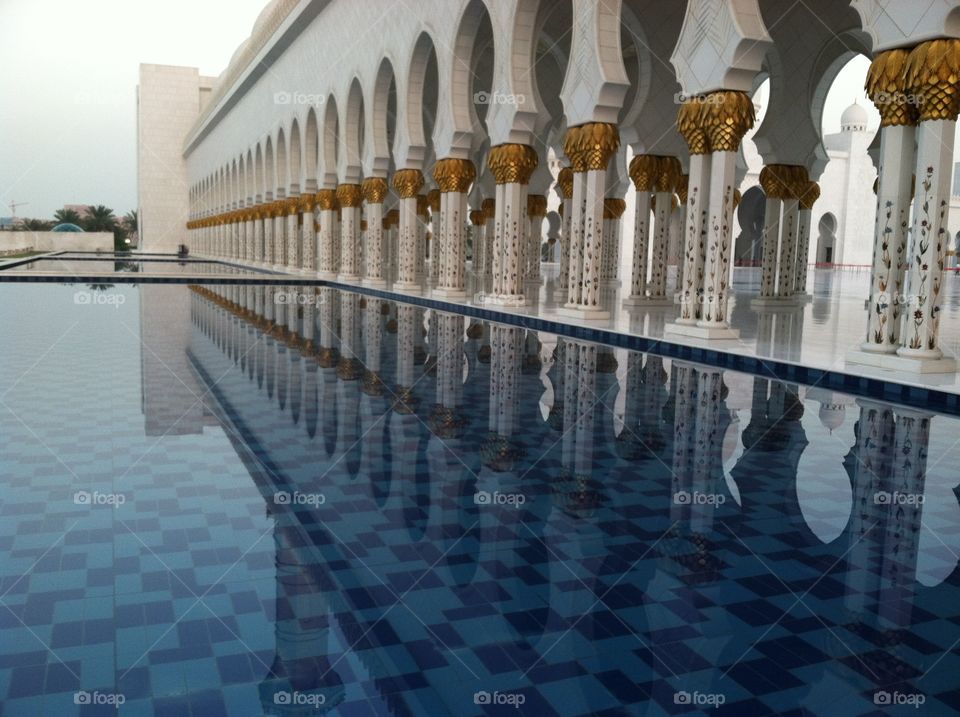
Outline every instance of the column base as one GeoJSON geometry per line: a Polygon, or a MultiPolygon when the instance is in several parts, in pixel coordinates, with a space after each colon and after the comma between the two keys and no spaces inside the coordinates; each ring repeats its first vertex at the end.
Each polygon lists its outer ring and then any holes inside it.
{"type": "Polygon", "coordinates": [[[663,307],[672,306],[676,303],[673,297],[659,297],[637,296],[632,295],[625,298],[621,302],[623,306],[634,307],[663,307]]]}
{"type": "Polygon", "coordinates": [[[327,280],[336,280],[338,275],[334,272],[326,271],[322,270],[318,270],[316,273],[317,278],[327,280]]]}
{"type": "Polygon", "coordinates": [[[866,351],[861,348],[848,352],[846,356],[846,363],[914,374],[943,374],[956,372],[957,363],[955,358],[949,355],[922,357],[903,356],[896,353],[883,353],[872,351],[866,351]]]}
{"type": "Polygon", "coordinates": [[[682,324],[674,322],[667,325],[664,330],[665,335],[669,334],[707,340],[734,340],[739,339],[739,331],[730,327],[720,326],[702,326],[694,324],[682,324]]]}
{"type": "Polygon", "coordinates": [[[780,297],[774,296],[772,297],[755,297],[750,302],[750,308],[755,310],[774,309],[789,309],[796,308],[801,305],[801,301],[798,301],[797,297],[780,297]]]}
{"type": "Polygon", "coordinates": [[[394,290],[401,291],[412,294],[418,294],[422,293],[422,288],[420,284],[415,282],[395,282],[392,287],[394,290]]]}
{"type": "Polygon", "coordinates": [[[441,287],[432,288],[432,295],[437,297],[453,299],[466,299],[467,295],[466,291],[462,289],[456,289],[441,287]]]}
{"type": "Polygon", "coordinates": [[[565,305],[557,310],[558,315],[568,318],[583,320],[605,320],[609,319],[611,315],[609,310],[582,306],[575,306],[565,305]]]}
{"type": "Polygon", "coordinates": [[[368,278],[363,279],[361,283],[364,286],[372,288],[385,288],[387,284],[386,280],[382,278],[368,278]]]}
{"type": "Polygon", "coordinates": [[[361,276],[358,274],[341,274],[343,273],[337,275],[337,280],[341,282],[345,282],[358,283],[361,281],[361,276]]]}

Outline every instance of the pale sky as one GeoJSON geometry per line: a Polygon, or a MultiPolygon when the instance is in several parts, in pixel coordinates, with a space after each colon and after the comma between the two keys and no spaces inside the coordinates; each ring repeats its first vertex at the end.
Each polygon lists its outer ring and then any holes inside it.
{"type": "MultiPolygon", "coordinates": [[[[48,218],[65,204],[107,204],[120,216],[136,206],[136,123],[135,90],[140,62],[196,66],[203,74],[217,75],[224,69],[235,49],[247,36],[266,0],[0,0],[0,98],[0,216],[10,216],[9,202],[29,202],[17,210],[18,216],[48,218]]],[[[823,126],[828,133],[839,131],[839,114],[856,97],[870,110],[873,128],[880,120],[861,90],[868,60],[858,57],[840,73],[828,100],[823,126]]]]}

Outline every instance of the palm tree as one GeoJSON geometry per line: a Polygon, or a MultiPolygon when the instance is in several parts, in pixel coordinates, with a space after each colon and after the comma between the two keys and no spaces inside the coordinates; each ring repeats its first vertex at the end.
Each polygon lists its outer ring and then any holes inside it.
{"type": "Polygon", "coordinates": [[[34,219],[25,219],[21,226],[23,230],[30,231],[47,231],[52,228],[52,223],[46,220],[34,219]]]}
{"type": "Polygon", "coordinates": [[[127,212],[122,219],[122,223],[129,233],[134,234],[138,229],[138,214],[137,210],[132,210],[127,212]]]}
{"type": "Polygon", "coordinates": [[[80,215],[76,210],[70,209],[60,209],[55,212],[54,219],[57,224],[69,223],[71,224],[80,225],[82,221],[80,215]]]}
{"type": "Polygon", "coordinates": [[[83,228],[89,232],[113,232],[117,227],[117,219],[113,212],[113,210],[103,205],[96,205],[89,208],[88,215],[83,223],[83,228]]]}

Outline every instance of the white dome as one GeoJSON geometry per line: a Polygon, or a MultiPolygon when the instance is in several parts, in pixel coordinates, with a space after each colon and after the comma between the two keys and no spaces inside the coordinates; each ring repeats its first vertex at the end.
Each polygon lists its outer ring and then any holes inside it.
{"type": "Polygon", "coordinates": [[[819,420],[824,427],[828,429],[831,433],[842,425],[845,419],[845,406],[841,404],[822,403],[818,413],[819,420]]]}
{"type": "Polygon", "coordinates": [[[855,102],[846,108],[841,115],[841,129],[851,128],[858,129],[865,129],[868,121],[868,114],[866,110],[855,101],[855,102]]]}

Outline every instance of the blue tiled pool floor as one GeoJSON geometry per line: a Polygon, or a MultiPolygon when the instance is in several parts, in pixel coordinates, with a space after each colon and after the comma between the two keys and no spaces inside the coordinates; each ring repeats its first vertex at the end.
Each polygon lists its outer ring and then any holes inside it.
{"type": "Polygon", "coordinates": [[[0,555],[0,714],[7,715],[651,715],[799,715],[954,714],[960,710],[960,529],[957,419],[806,387],[326,289],[280,301],[284,287],[124,286],[100,290],[116,299],[76,303],[77,286],[3,284],[0,314],[8,333],[0,349],[0,555]]]}

